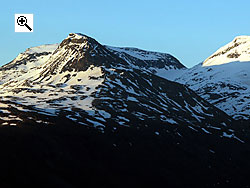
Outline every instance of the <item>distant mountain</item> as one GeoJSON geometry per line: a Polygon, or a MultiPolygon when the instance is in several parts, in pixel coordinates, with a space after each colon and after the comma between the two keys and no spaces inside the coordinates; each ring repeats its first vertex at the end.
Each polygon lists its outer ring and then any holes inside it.
{"type": "Polygon", "coordinates": [[[219,49],[213,54],[209,57],[203,62],[203,66],[207,66],[220,65],[235,62],[249,62],[250,58],[250,36],[237,36],[233,41],[219,49]]]}
{"type": "Polygon", "coordinates": [[[236,37],[233,41],[218,50],[201,64],[194,67],[185,71],[181,76],[174,80],[183,84],[194,90],[195,92],[208,101],[231,116],[236,119],[241,119],[250,120],[250,36],[239,36],[241,37],[236,37]]]}

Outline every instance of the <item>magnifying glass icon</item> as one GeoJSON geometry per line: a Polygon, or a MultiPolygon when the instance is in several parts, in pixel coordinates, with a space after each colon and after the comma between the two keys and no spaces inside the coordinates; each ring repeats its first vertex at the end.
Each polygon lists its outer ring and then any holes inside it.
{"type": "Polygon", "coordinates": [[[30,30],[31,31],[32,31],[32,27],[31,29],[27,23],[27,18],[24,16],[19,16],[17,20],[18,25],[20,26],[24,26],[30,30]]]}

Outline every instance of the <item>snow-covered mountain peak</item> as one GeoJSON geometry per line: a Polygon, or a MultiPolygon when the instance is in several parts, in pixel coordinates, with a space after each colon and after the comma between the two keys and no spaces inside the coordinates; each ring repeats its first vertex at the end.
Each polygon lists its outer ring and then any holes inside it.
{"type": "Polygon", "coordinates": [[[209,66],[225,64],[235,62],[245,62],[250,61],[250,36],[237,36],[233,41],[219,49],[213,54],[209,57],[203,62],[203,66],[209,66]]]}
{"type": "Polygon", "coordinates": [[[81,33],[69,33],[68,38],[76,37],[77,38],[90,38],[86,35],[81,33]]]}
{"type": "Polygon", "coordinates": [[[70,33],[67,38],[62,41],[59,47],[63,48],[65,45],[67,49],[68,48],[71,46],[75,47],[76,45],[84,49],[94,48],[99,45],[100,45],[96,40],[86,35],[79,33],[70,33]]]}
{"type": "Polygon", "coordinates": [[[66,38],[74,38],[83,39],[81,38],[87,39],[92,38],[84,34],[80,33],[69,33],[68,37],[66,38]]]}
{"type": "Polygon", "coordinates": [[[12,62],[14,61],[18,61],[30,55],[34,55],[49,54],[55,51],[57,48],[59,44],[55,43],[57,44],[48,44],[32,47],[28,48],[23,52],[19,54],[18,55],[12,62]]]}
{"type": "Polygon", "coordinates": [[[250,116],[250,73],[250,36],[238,36],[231,42],[218,50],[201,64],[197,65],[190,69],[189,69],[175,79],[175,81],[179,82],[188,86],[198,94],[211,103],[236,119],[242,119],[249,120],[250,116]]]}
{"type": "Polygon", "coordinates": [[[44,66],[44,70],[40,76],[45,77],[49,75],[61,74],[61,73],[69,71],[69,72],[76,71],[76,72],[89,70],[87,69],[92,66],[97,67],[104,66],[108,68],[123,64],[124,66],[128,64],[122,59],[115,55],[94,39],[85,35],[77,33],[71,33],[67,38],[62,41],[58,47],[51,56],[44,66]]]}
{"type": "Polygon", "coordinates": [[[246,41],[250,42],[250,36],[242,35],[243,36],[239,36],[235,37],[233,41],[236,42],[242,42],[246,41]]]}
{"type": "Polygon", "coordinates": [[[46,52],[48,53],[52,53],[57,48],[59,44],[44,44],[46,45],[36,46],[38,47],[33,47],[26,49],[27,50],[23,53],[20,54],[29,54],[42,53],[46,52]]]}
{"type": "Polygon", "coordinates": [[[1,83],[7,83],[7,82],[12,80],[15,78],[22,76],[27,73],[31,71],[36,72],[33,70],[37,69],[36,70],[46,62],[57,48],[59,44],[47,44],[45,45],[38,46],[36,47],[32,47],[27,49],[23,52],[18,55],[14,60],[7,64],[1,67],[0,68],[0,77],[1,83]]]}

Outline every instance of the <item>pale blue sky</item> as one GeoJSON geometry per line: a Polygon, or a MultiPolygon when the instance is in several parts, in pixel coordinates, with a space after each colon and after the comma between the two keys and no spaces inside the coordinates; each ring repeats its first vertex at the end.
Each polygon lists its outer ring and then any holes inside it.
{"type": "Polygon", "coordinates": [[[173,1],[165,0],[128,0],[124,1],[114,0],[78,0],[72,1],[68,0],[46,1],[25,0],[13,1],[1,1],[0,12],[0,34],[1,38],[0,43],[0,65],[7,63],[16,57],[19,53],[32,46],[61,42],[70,32],[78,32],[86,34],[96,39],[101,43],[116,46],[127,46],[136,47],[148,50],[164,52],[170,53],[176,57],[185,65],[190,67],[201,62],[221,46],[231,41],[236,35],[250,35],[250,0],[244,0],[233,1],[227,0],[216,0],[202,1],[194,0],[190,1],[184,0],[177,0],[173,1]],[[14,13],[34,13],[34,33],[14,33],[14,13]]]}

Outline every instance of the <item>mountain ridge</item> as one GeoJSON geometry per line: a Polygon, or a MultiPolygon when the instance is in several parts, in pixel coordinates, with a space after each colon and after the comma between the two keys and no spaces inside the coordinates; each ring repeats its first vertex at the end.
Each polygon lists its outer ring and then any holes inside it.
{"type": "MultiPolygon", "coordinates": [[[[120,54],[113,53],[95,40],[85,35],[74,34],[70,34],[47,58],[43,63],[39,58],[40,66],[28,71],[21,76],[17,75],[13,76],[7,71],[4,76],[9,77],[9,81],[0,85],[1,90],[0,96],[4,99],[16,101],[18,99],[21,103],[44,111],[44,113],[57,115],[64,114],[70,119],[85,125],[89,124],[103,129],[108,122],[119,125],[143,124],[147,121],[152,123],[173,125],[174,124],[183,124],[189,122],[187,128],[204,133],[216,132],[212,122],[222,129],[226,129],[227,134],[233,134],[229,129],[232,120],[228,116],[197,96],[195,93],[179,84],[160,78],[156,74],[149,71],[147,62],[144,62],[145,69],[135,65],[136,61],[131,64],[132,59],[126,59],[119,57],[120,54]]],[[[166,55],[166,60],[162,69],[167,70],[165,66],[172,62],[180,66],[179,69],[184,69],[175,58],[171,60],[172,56],[166,55]]],[[[160,61],[162,64],[162,56],[157,53],[153,52],[157,57],[156,61],[151,62],[151,65],[160,61]]],[[[26,61],[26,65],[34,64],[35,60],[30,62],[26,61]]],[[[218,134],[223,136],[223,131],[218,131],[218,134]]],[[[22,70],[11,70],[19,73],[22,70]]],[[[152,56],[152,51],[147,54],[152,56]]],[[[175,71],[179,67],[174,67],[175,71]]],[[[0,75],[4,73],[3,70],[0,75]]]]}

